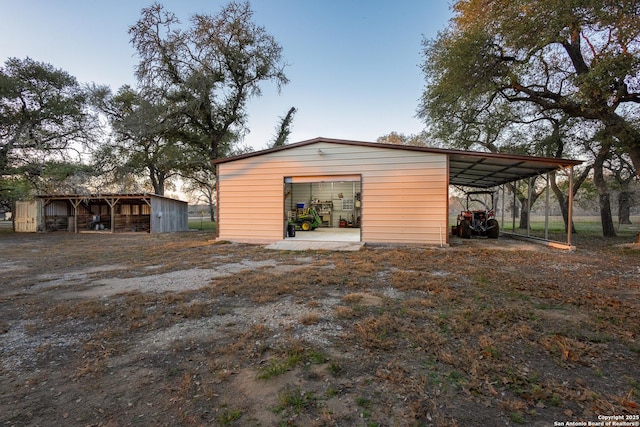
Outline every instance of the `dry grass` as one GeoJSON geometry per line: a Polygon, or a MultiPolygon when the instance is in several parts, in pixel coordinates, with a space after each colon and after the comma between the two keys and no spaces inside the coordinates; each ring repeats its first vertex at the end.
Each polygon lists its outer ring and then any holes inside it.
{"type": "Polygon", "coordinates": [[[317,313],[310,313],[300,318],[300,323],[307,326],[312,325],[319,323],[322,319],[322,317],[317,313]]]}
{"type": "Polygon", "coordinates": [[[213,243],[207,234],[190,234],[171,236],[130,236],[11,235],[14,250],[0,258],[0,262],[15,263],[29,258],[33,265],[4,274],[0,336],[3,341],[0,423],[10,425],[40,425],[51,419],[64,419],[66,425],[411,425],[459,426],[552,424],[554,420],[595,421],[597,414],[637,414],[640,397],[640,321],[639,251],[593,244],[573,253],[542,249],[509,249],[507,242],[472,241],[463,246],[448,248],[368,248],[356,253],[267,253],[260,246],[213,243]],[[247,268],[214,278],[202,289],[148,292],[143,289],[102,298],[67,297],[101,277],[135,278],[164,272],[222,267],[245,262],[247,268]],[[98,271],[82,279],[39,288],[40,284],[90,266],[123,265],[123,269],[98,271]],[[261,318],[270,306],[291,309],[261,318]],[[251,262],[273,262],[253,269],[251,262]]]}

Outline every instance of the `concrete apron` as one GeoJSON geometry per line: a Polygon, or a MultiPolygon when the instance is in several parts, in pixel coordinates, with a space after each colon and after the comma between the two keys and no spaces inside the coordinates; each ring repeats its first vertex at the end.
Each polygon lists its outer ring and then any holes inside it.
{"type": "Polygon", "coordinates": [[[288,237],[281,241],[266,246],[267,249],[303,251],[310,250],[347,251],[358,251],[364,244],[360,239],[360,229],[354,228],[318,228],[312,231],[297,231],[295,237],[288,237]]]}

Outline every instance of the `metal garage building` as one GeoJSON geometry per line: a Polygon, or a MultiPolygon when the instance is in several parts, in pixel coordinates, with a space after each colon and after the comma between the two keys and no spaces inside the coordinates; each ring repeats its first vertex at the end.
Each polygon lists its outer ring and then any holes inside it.
{"type": "Polygon", "coordinates": [[[59,231],[80,232],[84,231],[123,232],[143,232],[156,233],[188,231],[188,203],[182,201],[153,194],[141,194],[61,195],[42,195],[31,201],[16,203],[16,214],[14,218],[14,228],[16,232],[59,231]]]}
{"type": "Polygon", "coordinates": [[[577,165],[579,161],[451,150],[322,138],[310,140],[216,161],[218,172],[218,237],[225,240],[261,243],[273,243],[286,238],[289,216],[299,205],[314,206],[319,211],[324,227],[340,227],[345,222],[358,225],[361,243],[448,244],[449,217],[448,213],[449,185],[455,185],[480,188],[492,188],[510,182],[577,165]]]}

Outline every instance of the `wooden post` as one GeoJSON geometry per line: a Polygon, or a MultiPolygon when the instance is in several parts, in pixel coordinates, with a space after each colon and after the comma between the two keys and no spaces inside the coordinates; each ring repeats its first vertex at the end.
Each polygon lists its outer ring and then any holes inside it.
{"type": "Polygon", "coordinates": [[[79,232],[78,227],[78,208],[81,203],[82,203],[82,199],[80,198],[76,198],[78,199],[72,199],[70,200],[72,205],[74,209],[74,233],[78,233],[79,232]]]}
{"type": "Polygon", "coordinates": [[[117,198],[105,198],[105,200],[110,208],[111,228],[111,234],[115,233],[115,206],[118,202],[121,199],[117,198]]]}

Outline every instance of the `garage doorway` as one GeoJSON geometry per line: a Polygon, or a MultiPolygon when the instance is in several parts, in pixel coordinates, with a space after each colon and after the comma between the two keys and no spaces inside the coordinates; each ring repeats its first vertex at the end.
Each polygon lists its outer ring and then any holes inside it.
{"type": "Polygon", "coordinates": [[[343,176],[328,176],[284,177],[284,201],[285,223],[284,235],[286,239],[303,240],[361,242],[362,214],[361,194],[362,180],[361,175],[345,175],[343,176]]]}

